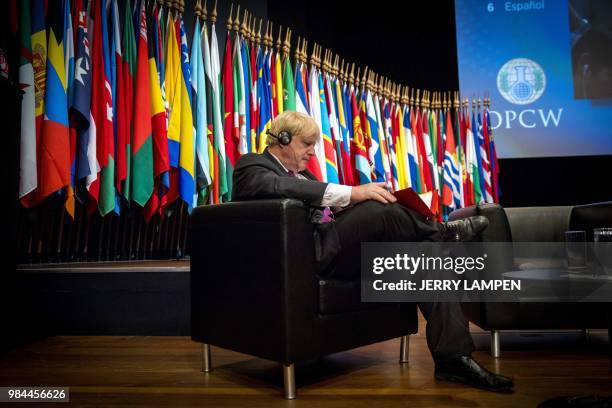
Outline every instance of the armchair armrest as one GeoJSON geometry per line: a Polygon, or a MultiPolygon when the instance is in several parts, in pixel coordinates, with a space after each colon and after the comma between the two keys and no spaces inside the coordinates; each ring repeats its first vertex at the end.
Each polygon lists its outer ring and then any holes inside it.
{"type": "Polygon", "coordinates": [[[314,338],[313,327],[318,311],[318,289],[314,261],[313,228],[306,205],[302,201],[291,199],[272,199],[227,203],[195,208],[191,218],[191,271],[192,339],[257,356],[287,363],[296,359],[292,344],[307,342],[314,338]]]}

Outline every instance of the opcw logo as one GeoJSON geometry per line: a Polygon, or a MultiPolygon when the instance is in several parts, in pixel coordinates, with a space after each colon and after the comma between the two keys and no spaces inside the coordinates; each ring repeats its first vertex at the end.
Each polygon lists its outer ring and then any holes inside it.
{"type": "MultiPolygon", "coordinates": [[[[546,87],[546,75],[540,65],[534,61],[526,58],[515,58],[507,62],[502,66],[497,75],[497,87],[500,94],[510,103],[516,105],[526,105],[537,101],[542,95],[546,87]]],[[[523,128],[550,127],[558,127],[562,116],[563,108],[525,109],[521,111],[509,110],[501,112],[490,110],[493,130],[502,127],[509,129],[517,125],[523,128]]]]}
{"type": "Polygon", "coordinates": [[[524,58],[516,58],[507,62],[502,66],[497,75],[497,87],[500,93],[508,102],[519,105],[525,105],[535,102],[543,93],[546,86],[546,77],[544,72],[540,65],[530,59],[524,58]]]}

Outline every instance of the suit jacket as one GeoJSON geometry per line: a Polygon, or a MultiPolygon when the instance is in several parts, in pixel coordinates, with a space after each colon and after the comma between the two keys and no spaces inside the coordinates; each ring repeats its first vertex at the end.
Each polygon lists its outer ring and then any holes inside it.
{"type": "Polygon", "coordinates": [[[292,198],[304,201],[310,208],[310,218],[315,227],[314,232],[315,254],[318,267],[320,272],[327,268],[341,248],[337,232],[333,222],[322,223],[323,211],[321,204],[327,184],[316,180],[313,174],[306,170],[299,173],[308,179],[307,180],[291,177],[287,171],[283,168],[275,157],[267,149],[261,154],[250,153],[241,156],[236,165],[233,175],[233,200],[238,201],[275,198],[292,198]]]}

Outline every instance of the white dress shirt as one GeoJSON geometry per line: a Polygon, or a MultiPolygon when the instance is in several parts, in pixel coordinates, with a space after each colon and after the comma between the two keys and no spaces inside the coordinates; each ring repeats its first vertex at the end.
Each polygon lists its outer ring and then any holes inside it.
{"type": "MultiPolygon", "coordinates": [[[[321,207],[345,207],[349,205],[351,196],[352,188],[351,186],[344,185],[333,183],[328,183],[321,202],[321,207]]],[[[268,150],[272,156],[276,159],[283,169],[289,173],[293,173],[296,178],[307,180],[308,179],[299,173],[293,172],[286,168],[278,157],[268,150]]]]}

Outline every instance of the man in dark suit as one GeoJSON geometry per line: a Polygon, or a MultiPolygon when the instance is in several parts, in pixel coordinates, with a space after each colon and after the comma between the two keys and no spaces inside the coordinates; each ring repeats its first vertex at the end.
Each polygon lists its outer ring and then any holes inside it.
{"type": "MultiPolygon", "coordinates": [[[[311,220],[315,226],[315,251],[319,274],[339,278],[356,278],[360,274],[360,242],[469,240],[489,225],[487,219],[481,216],[448,223],[440,223],[425,218],[416,212],[397,203],[396,197],[386,189],[384,183],[373,183],[357,186],[349,186],[320,182],[306,168],[308,163],[316,153],[320,133],[317,123],[307,115],[295,112],[284,112],[274,120],[268,133],[267,148],[262,154],[246,154],[240,158],[234,171],[233,182],[233,200],[244,200],[274,198],[294,198],[302,200],[310,206],[311,220]]],[[[435,378],[462,382],[478,387],[495,391],[507,390],[514,385],[509,378],[489,372],[470,357],[474,347],[467,322],[458,303],[419,303],[420,309],[427,321],[427,341],[436,365],[435,378]]]]}

